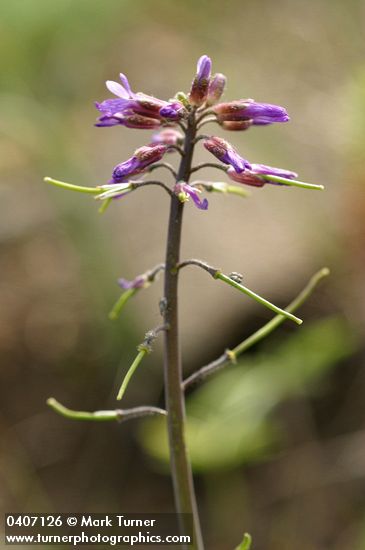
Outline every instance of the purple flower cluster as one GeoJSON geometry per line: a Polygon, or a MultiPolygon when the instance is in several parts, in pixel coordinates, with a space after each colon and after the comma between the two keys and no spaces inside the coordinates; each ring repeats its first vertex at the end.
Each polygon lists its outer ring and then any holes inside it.
{"type": "MultiPolygon", "coordinates": [[[[110,184],[119,184],[130,181],[132,177],[145,172],[154,164],[162,159],[166,153],[183,149],[185,137],[184,133],[177,129],[178,124],[183,131],[191,117],[195,118],[196,124],[215,121],[225,130],[236,131],[246,130],[252,126],[264,126],[279,122],[287,122],[290,118],[283,107],[266,103],[259,103],[251,99],[241,99],[228,102],[219,102],[224,92],[227,77],[220,73],[212,74],[212,61],[206,54],[198,59],[197,68],[189,93],[185,94],[180,92],[169,102],[140,92],[134,93],[125,74],[120,74],[120,83],[108,80],[105,85],[115,97],[95,104],[101,114],[96,126],[107,127],[119,125],[139,129],[160,130],[152,135],[149,144],[137,149],[131,157],[115,166],[110,184]]],[[[271,181],[268,176],[273,176],[291,181],[298,176],[293,172],[259,164],[252,164],[240,155],[232,145],[222,138],[215,136],[207,137],[201,136],[205,148],[227,167],[226,171],[229,178],[237,183],[258,187],[263,187],[267,182],[280,185],[280,181],[271,181]]],[[[208,206],[208,200],[200,198],[201,188],[178,180],[172,191],[184,202],[190,198],[199,209],[206,210],[208,206]]]]}

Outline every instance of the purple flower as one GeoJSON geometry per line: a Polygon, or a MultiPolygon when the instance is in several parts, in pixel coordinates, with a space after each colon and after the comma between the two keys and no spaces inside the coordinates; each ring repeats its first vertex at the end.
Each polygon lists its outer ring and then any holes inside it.
{"type": "Polygon", "coordinates": [[[96,126],[108,126],[123,125],[132,128],[148,129],[160,126],[163,117],[160,114],[160,110],[168,105],[172,105],[171,110],[171,118],[175,120],[182,116],[185,112],[183,107],[178,101],[171,104],[167,102],[142,93],[134,93],[131,89],[127,77],[121,73],[120,77],[122,84],[112,81],[107,81],[106,85],[110,92],[117,96],[117,99],[108,99],[100,103],[96,102],[96,107],[102,114],[96,126]]]}
{"type": "Polygon", "coordinates": [[[259,187],[263,187],[267,183],[277,185],[282,185],[279,183],[265,179],[265,175],[272,175],[281,177],[290,180],[295,179],[298,175],[294,172],[279,168],[272,167],[260,164],[252,164],[251,168],[242,173],[238,174],[236,172],[232,167],[228,168],[227,175],[234,181],[238,183],[259,187]]]}
{"type": "Polygon", "coordinates": [[[204,141],[204,147],[223,163],[232,166],[237,173],[243,172],[246,168],[250,168],[250,163],[239,155],[237,152],[228,142],[223,139],[218,137],[212,136],[212,137],[204,141]]]}
{"type": "Polygon", "coordinates": [[[140,289],[144,287],[146,285],[147,279],[146,275],[139,275],[133,280],[127,280],[123,278],[118,278],[118,283],[120,287],[126,290],[133,289],[140,289]]]}
{"type": "Polygon", "coordinates": [[[226,83],[226,76],[220,73],[216,73],[212,78],[209,84],[207,97],[206,102],[207,106],[211,106],[218,102],[223,94],[226,83]]]}
{"type": "Polygon", "coordinates": [[[213,107],[214,112],[216,113],[218,122],[222,123],[227,122],[232,122],[249,121],[254,125],[266,125],[278,122],[287,122],[289,119],[287,112],[283,107],[275,105],[263,103],[258,103],[251,99],[245,100],[238,100],[227,103],[221,103],[213,107]]]}
{"type": "Polygon", "coordinates": [[[173,128],[166,128],[159,132],[153,134],[150,145],[162,144],[164,145],[171,146],[180,145],[183,141],[184,137],[182,133],[177,130],[173,128]]]}
{"type": "Polygon", "coordinates": [[[99,118],[99,122],[94,125],[100,127],[108,127],[118,125],[122,125],[128,128],[137,129],[146,129],[153,130],[157,129],[161,126],[161,122],[159,120],[139,115],[132,114],[130,115],[114,114],[116,115],[104,115],[99,118]]]}
{"type": "Polygon", "coordinates": [[[168,103],[159,110],[159,113],[161,117],[171,120],[178,120],[184,117],[186,113],[186,110],[184,106],[180,102],[176,101],[168,103]]]}
{"type": "Polygon", "coordinates": [[[210,58],[206,55],[204,55],[199,58],[197,65],[197,71],[196,78],[199,80],[209,80],[211,72],[212,63],[210,58]]]}
{"type": "Polygon", "coordinates": [[[202,201],[199,195],[202,191],[186,183],[182,182],[178,182],[175,186],[174,191],[179,198],[181,202],[186,202],[189,196],[198,208],[202,210],[207,210],[208,206],[208,201],[205,197],[202,201]]]}
{"type": "Polygon", "coordinates": [[[156,145],[148,146],[144,146],[136,150],[133,156],[127,160],[119,164],[114,168],[112,178],[109,183],[120,183],[124,182],[132,176],[142,172],[150,165],[162,159],[167,150],[167,146],[158,144],[156,145]]]}
{"type": "Polygon", "coordinates": [[[211,70],[212,65],[211,60],[208,56],[204,55],[199,58],[197,65],[197,72],[192,84],[192,86],[189,95],[189,103],[195,106],[199,106],[203,104],[207,97],[209,85],[211,70]]]}

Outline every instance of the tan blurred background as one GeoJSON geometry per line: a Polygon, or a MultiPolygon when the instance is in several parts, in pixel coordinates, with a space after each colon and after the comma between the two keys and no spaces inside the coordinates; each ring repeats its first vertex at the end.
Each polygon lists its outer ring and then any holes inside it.
{"type": "MultiPolygon", "coordinates": [[[[253,349],[239,364],[188,396],[191,449],[204,532],[209,550],[229,550],[237,544],[244,530],[253,533],[255,550],[363,550],[365,542],[364,322],[365,164],[365,3],[358,0],[259,1],[77,0],[13,0],[0,6],[0,85],[0,404],[1,456],[0,461],[1,507],[6,511],[148,511],[173,511],[173,501],[162,442],[163,425],[136,421],[125,425],[74,423],[59,417],[46,408],[45,400],[52,395],[71,408],[91,410],[115,407],[115,390],[145,332],[160,322],[158,304],[162,280],[129,303],[119,321],[112,323],[106,315],[119,295],[117,277],[131,278],[163,260],[168,202],[159,189],[146,189],[115,203],[101,217],[92,198],[48,187],[41,180],[46,175],[85,186],[106,183],[114,166],[151,138],[148,131],[92,127],[98,113],[92,103],[110,96],[103,82],[126,72],[133,88],[167,100],[178,90],[188,91],[199,55],[211,55],[214,70],[228,75],[226,100],[244,97],[285,106],[291,116],[291,123],[229,134],[207,125],[207,130],[229,139],[248,160],[296,170],[303,180],[326,184],[325,193],[268,187],[254,191],[249,200],[213,195],[207,214],[187,205],[182,256],[202,258],[226,271],[241,271],[248,286],[284,307],[320,266],[330,266],[332,273],[300,312],[306,321],[301,329],[287,323],[264,343],[253,349]]],[[[186,373],[217,357],[227,346],[234,346],[271,317],[269,312],[197,270],[187,269],[182,278],[181,315],[186,373]]],[[[159,344],[130,384],[125,405],[163,404],[161,350],[159,344]]],[[[209,158],[198,146],[197,161],[209,158]]],[[[223,176],[207,171],[207,178],[223,176]]]]}

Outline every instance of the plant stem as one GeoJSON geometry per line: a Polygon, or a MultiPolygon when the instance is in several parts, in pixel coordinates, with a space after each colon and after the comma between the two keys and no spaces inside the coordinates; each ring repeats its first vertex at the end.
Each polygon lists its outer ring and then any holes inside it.
{"type": "MultiPolygon", "coordinates": [[[[193,518],[193,543],[190,547],[195,550],[203,550],[203,545],[194,490],[191,465],[188,458],[185,437],[185,404],[184,393],[182,389],[182,371],[178,324],[178,283],[179,271],[177,267],[179,261],[182,223],[183,215],[183,204],[176,195],[172,195],[171,201],[166,253],[164,294],[166,305],[164,315],[164,324],[169,327],[165,332],[164,368],[167,417],[170,454],[170,461],[176,507],[178,514],[191,514],[193,518]]],[[[185,140],[184,151],[177,175],[177,181],[189,181],[196,131],[195,112],[193,111],[189,117],[185,140]]],[[[186,516],[182,516],[182,530],[189,533],[188,525],[184,523],[186,516]]]]}
{"type": "Polygon", "coordinates": [[[285,185],[298,187],[315,190],[324,190],[324,186],[322,185],[313,184],[285,178],[274,175],[268,174],[266,174],[262,176],[265,179],[271,181],[275,183],[280,183],[285,185]]]}
{"type": "Polygon", "coordinates": [[[237,282],[230,277],[218,271],[214,278],[219,279],[249,296],[259,303],[270,309],[276,313],[284,316],[291,320],[300,325],[303,321],[294,315],[289,312],[282,309],[278,307],[241,284],[237,282]]]}
{"type": "MultiPolygon", "coordinates": [[[[229,364],[240,355],[266,337],[284,322],[286,318],[283,314],[278,314],[262,327],[255,332],[234,348],[223,353],[219,358],[198,370],[188,377],[183,383],[184,390],[200,382],[229,364]]],[[[291,313],[295,311],[309,298],[316,287],[323,278],[327,277],[330,273],[329,269],[325,267],[313,275],[305,287],[291,303],[286,307],[286,311],[291,313]]]]}
{"type": "Polygon", "coordinates": [[[112,309],[109,314],[109,319],[112,320],[116,320],[119,316],[123,308],[129,299],[133,296],[138,292],[138,289],[132,288],[131,288],[122,293],[120,297],[114,305],[112,309]]]}
{"type": "Polygon", "coordinates": [[[97,422],[110,421],[114,420],[120,422],[145,416],[161,415],[166,416],[166,411],[157,407],[143,406],[127,409],[105,410],[92,412],[72,410],[66,407],[53,398],[49,398],[46,403],[56,412],[62,416],[74,420],[97,421],[97,422]]]}
{"type": "Polygon", "coordinates": [[[147,353],[147,349],[141,349],[128,370],[124,378],[117,395],[117,400],[121,400],[126,390],[130,380],[141,362],[147,353]]]}
{"type": "Polygon", "coordinates": [[[90,187],[80,186],[60,181],[49,177],[45,177],[44,180],[45,183],[49,183],[56,186],[70,190],[84,193],[93,194],[97,195],[103,193],[102,189],[99,189],[95,187],[90,187]]]}

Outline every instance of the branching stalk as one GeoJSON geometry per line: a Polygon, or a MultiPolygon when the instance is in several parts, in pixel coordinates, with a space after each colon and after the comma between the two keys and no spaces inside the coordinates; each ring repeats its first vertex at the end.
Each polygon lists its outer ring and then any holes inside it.
{"type": "MultiPolygon", "coordinates": [[[[247,338],[232,350],[227,350],[217,359],[203,367],[184,380],[183,385],[184,390],[201,382],[211,375],[228,365],[233,363],[241,354],[265,338],[285,321],[286,317],[284,315],[278,314],[271,320],[258,330],[247,338]]],[[[325,267],[313,275],[305,287],[291,303],[286,308],[286,312],[294,313],[309,297],[323,278],[327,277],[330,273],[329,269],[325,267]]]]}
{"type": "Polygon", "coordinates": [[[56,412],[62,416],[73,420],[94,421],[98,422],[111,421],[116,421],[120,422],[132,419],[146,416],[161,415],[166,416],[166,411],[157,407],[143,406],[127,409],[105,410],[92,412],[71,410],[60,403],[54,398],[49,398],[46,403],[56,412]]]}
{"type": "Polygon", "coordinates": [[[149,168],[149,172],[151,172],[155,170],[160,168],[164,168],[167,169],[173,176],[175,180],[177,175],[176,172],[171,164],[165,162],[161,162],[151,165],[149,168]]]}
{"type": "Polygon", "coordinates": [[[228,167],[222,164],[212,163],[203,163],[196,166],[191,169],[191,173],[193,173],[204,168],[213,168],[221,170],[225,172],[227,172],[228,167]]]}

